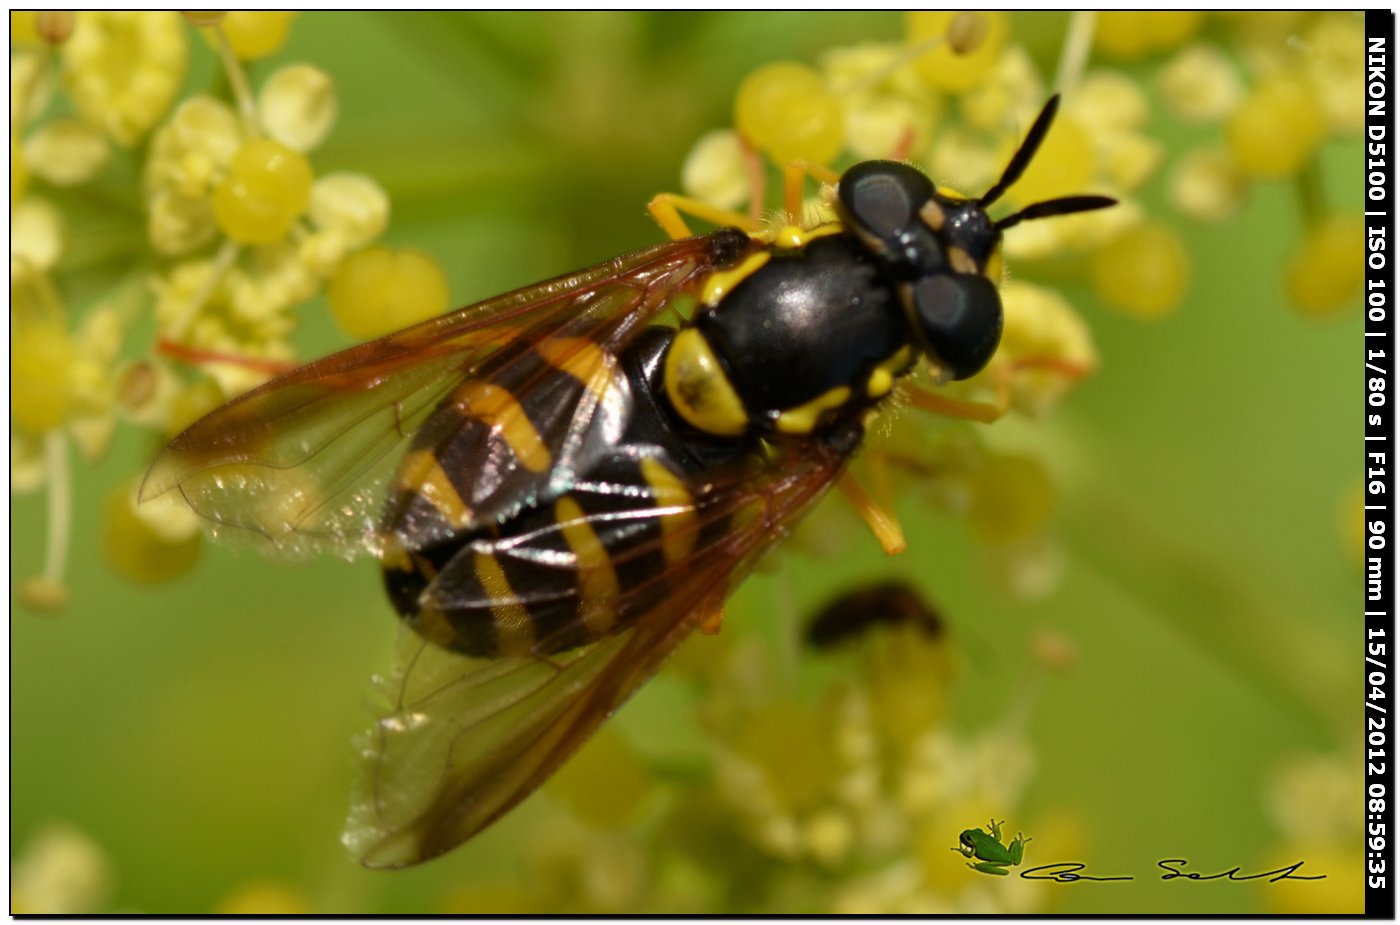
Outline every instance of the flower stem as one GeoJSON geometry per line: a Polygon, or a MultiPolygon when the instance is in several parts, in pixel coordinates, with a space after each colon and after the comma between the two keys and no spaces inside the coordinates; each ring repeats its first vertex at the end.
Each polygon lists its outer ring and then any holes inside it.
{"type": "Polygon", "coordinates": [[[1322,177],[1318,157],[1311,157],[1296,178],[1295,187],[1305,227],[1311,228],[1321,221],[1325,213],[1325,196],[1322,177]]]}
{"type": "Polygon", "coordinates": [[[1083,73],[1092,46],[1097,14],[1092,11],[1075,11],[1071,16],[1068,30],[1056,74],[1055,83],[1056,93],[1068,95],[1077,85],[1083,73]]]}
{"type": "Polygon", "coordinates": [[[260,135],[257,125],[255,105],[247,77],[241,63],[235,54],[221,23],[217,23],[210,27],[215,35],[219,52],[246,130],[251,137],[260,135]]]}
{"type": "Polygon", "coordinates": [[[55,428],[49,431],[45,438],[46,465],[50,480],[49,503],[49,532],[44,573],[44,578],[52,582],[61,584],[64,573],[71,529],[72,501],[71,472],[68,464],[67,441],[61,429],[55,428]]]}
{"type": "Polygon", "coordinates": [[[213,264],[205,278],[180,315],[171,326],[167,336],[172,340],[179,340],[184,337],[189,327],[223,278],[236,261],[239,251],[239,245],[231,240],[225,240],[215,257],[213,264]]]}

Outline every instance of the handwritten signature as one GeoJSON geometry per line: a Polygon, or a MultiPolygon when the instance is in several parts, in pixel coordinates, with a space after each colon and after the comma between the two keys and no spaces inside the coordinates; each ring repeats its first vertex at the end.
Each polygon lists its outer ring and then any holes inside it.
{"type": "MultiPolygon", "coordinates": [[[[1270,883],[1285,880],[1325,880],[1326,874],[1302,875],[1296,872],[1306,863],[1301,860],[1289,866],[1252,874],[1242,874],[1240,865],[1218,873],[1208,874],[1184,869],[1190,862],[1183,858],[1168,858],[1157,861],[1157,867],[1167,872],[1161,875],[1160,880],[1184,879],[1198,881],[1225,879],[1233,881],[1246,881],[1267,878],[1270,883]]],[[[1131,875],[1103,876],[1080,873],[1086,869],[1086,864],[1075,862],[1061,862],[1026,869],[1019,874],[1023,879],[1048,880],[1064,883],[1080,881],[1128,881],[1137,879],[1131,875]]]]}

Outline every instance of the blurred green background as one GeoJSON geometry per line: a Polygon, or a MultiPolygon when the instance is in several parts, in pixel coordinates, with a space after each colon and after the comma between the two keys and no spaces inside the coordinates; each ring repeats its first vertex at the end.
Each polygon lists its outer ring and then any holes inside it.
{"type": "MultiPolygon", "coordinates": [[[[1030,605],[996,590],[962,524],[930,515],[912,498],[901,505],[910,551],[889,560],[865,537],[838,560],[783,554],[778,572],[751,578],[728,608],[725,633],[771,632],[774,610],[807,613],[854,582],[903,575],[940,602],[962,665],[955,689],[955,725],[972,730],[996,721],[1033,668],[1026,642],[1033,628],[1053,627],[1079,650],[1078,665],[1038,686],[1027,730],[1038,760],[1019,812],[1074,816],[1088,873],[1134,874],[1133,883],[1055,885],[1049,909],[1064,912],[1241,913],[1268,909],[1261,884],[1158,882],[1155,861],[1184,856],[1200,871],[1259,870],[1281,842],[1263,793],[1281,763],[1303,752],[1356,755],[1359,739],[1359,567],[1343,513],[1359,492],[1359,312],[1321,323],[1287,308],[1282,267],[1303,229],[1292,187],[1261,182],[1230,224],[1207,227],[1180,222],[1191,257],[1191,288],[1175,316],[1148,323],[1108,311],[1082,286],[1063,290],[1090,323],[1103,365],[1049,421],[998,423],[995,445],[1032,447],[1054,477],[1067,576],[1054,595],[1030,605]]],[[[204,912],[241,884],[271,879],[296,885],[319,912],[434,912],[463,884],[518,867],[519,843],[549,808],[535,800],[463,849],[420,869],[382,874],[356,868],[337,843],[351,776],[350,735],[363,724],[368,675],[382,666],[394,626],[373,565],[320,561],[292,567],[211,545],[194,573],[168,587],[133,588],[101,563],[98,510],[109,486],[142,466],[154,447],[126,432],[100,467],[79,470],[68,611],[41,618],[11,600],[11,856],[51,820],[76,824],[106,852],[115,878],[112,910],[204,912]]],[[[304,14],[282,53],[252,66],[254,81],[281,62],[309,60],[334,77],[341,107],[335,130],[312,159],[318,171],[357,170],[378,178],[394,204],[388,243],[426,249],[447,269],[455,302],[467,303],[659,240],[642,206],[655,191],[677,188],[679,165],[700,132],[727,125],[737,82],[762,62],[815,59],[830,46],[901,38],[899,16],[884,14],[304,14]]],[[[696,737],[686,688],[663,675],[618,716],[625,737],[644,748],[696,737]]],[[[12,574],[19,579],[42,567],[43,496],[12,499],[12,574]]],[[[1335,208],[1360,208],[1359,141],[1324,148],[1326,197],[1335,208]]],[[[1016,15],[1014,34],[1050,74],[1068,21],[1065,13],[1016,15]]],[[[345,344],[317,300],[300,312],[299,355],[313,357],[345,344]]],[[[1152,132],[1174,151],[1200,136],[1163,117],[1152,132]]],[[[1359,883],[1351,863],[1304,856],[1337,883],[1359,883]]],[[[213,56],[194,43],[190,87],[208,83],[213,56]]],[[[1143,197],[1150,210],[1168,214],[1158,181],[1143,197]]]]}

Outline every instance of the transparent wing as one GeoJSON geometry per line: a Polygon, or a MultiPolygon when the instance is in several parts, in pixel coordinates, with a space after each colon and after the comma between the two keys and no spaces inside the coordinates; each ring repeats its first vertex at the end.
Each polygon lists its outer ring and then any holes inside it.
{"type": "Polygon", "coordinates": [[[720,607],[730,590],[831,484],[850,455],[832,445],[809,449],[804,457],[783,453],[725,484],[716,484],[697,505],[691,526],[697,533],[690,554],[641,584],[623,590],[619,609],[631,598],[652,600],[643,614],[600,640],[550,655],[557,639],[541,639],[532,654],[492,659],[471,658],[444,650],[403,629],[392,673],[377,682],[381,715],[361,741],[362,773],[344,840],[360,861],[371,867],[404,867],[444,853],[474,835],[539,787],[705,618],[720,607]]]}
{"type": "Polygon", "coordinates": [[[733,257],[735,232],[720,232],[649,248],[598,266],[474,305],[303,366],[219,408],[176,437],[158,456],[142,484],[142,501],[175,491],[217,534],[248,534],[269,552],[296,555],[329,549],[347,555],[377,551],[376,528],[386,483],[405,444],[445,395],[502,356],[512,345],[542,341],[561,332],[592,340],[610,354],[622,348],[680,293],[692,290],[718,262],[733,257]]]}

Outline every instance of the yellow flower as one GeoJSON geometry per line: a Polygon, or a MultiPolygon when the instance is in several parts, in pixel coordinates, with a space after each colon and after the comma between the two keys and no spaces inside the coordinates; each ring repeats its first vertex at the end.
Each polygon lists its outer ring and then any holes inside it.
{"type": "Polygon", "coordinates": [[[182,103],[153,137],[143,179],[148,209],[148,231],[156,251],[167,256],[187,253],[214,240],[218,233],[211,202],[214,185],[225,173],[242,140],[243,134],[237,117],[229,106],[210,97],[197,95],[182,103]]]}
{"type": "Polygon", "coordinates": [[[37,44],[41,41],[36,26],[37,11],[10,11],[11,42],[18,44],[37,44]]]}
{"type": "Polygon", "coordinates": [[[683,164],[681,182],[683,191],[688,195],[721,208],[732,209],[744,205],[750,196],[751,184],[746,168],[743,146],[737,133],[728,128],[709,132],[701,136],[692,147],[683,164]]]}
{"type": "Polygon", "coordinates": [[[141,479],[137,476],[122,481],[107,493],[102,512],[102,545],[106,561],[116,572],[129,580],[143,584],[167,582],[187,572],[198,560],[202,547],[199,517],[172,496],[166,495],[147,503],[138,503],[137,494],[141,479]]]}
{"type": "Polygon", "coordinates": [[[381,336],[395,330],[442,313],[449,306],[449,290],[446,277],[441,268],[429,254],[413,249],[394,250],[376,245],[356,253],[338,268],[328,284],[327,297],[332,314],[341,328],[353,337],[364,339],[381,336]]]}
{"type": "Polygon", "coordinates": [[[1176,231],[1165,223],[1153,221],[1128,230],[1093,255],[1091,269],[1095,290],[1106,303],[1127,313],[1142,318],[1163,317],[1176,309],[1189,283],[1189,257],[1176,231]]]}
{"type": "Polygon", "coordinates": [[[46,65],[47,55],[37,49],[22,49],[11,54],[10,106],[12,131],[37,116],[47,107],[53,92],[52,71],[46,65]]]}
{"type": "Polygon", "coordinates": [[[1188,121],[1217,121],[1226,117],[1238,103],[1243,94],[1243,83],[1228,55],[1217,46],[1200,42],[1181,48],[1157,74],[1156,83],[1163,99],[1176,115],[1188,121]]]}
{"type": "Polygon", "coordinates": [[[287,38],[295,12],[284,11],[259,10],[255,11],[229,11],[220,24],[235,54],[244,61],[266,57],[281,49],[287,38]]]}
{"type": "Polygon", "coordinates": [[[75,442],[89,462],[94,461],[104,454],[115,426],[116,380],[117,364],[126,332],[126,325],[118,308],[113,303],[103,302],[89,309],[78,326],[73,339],[74,354],[71,372],[73,411],[70,430],[75,442]]]}
{"type": "Polygon", "coordinates": [[[10,216],[11,238],[11,278],[13,283],[17,275],[28,273],[46,273],[55,266],[63,250],[62,216],[57,207],[42,197],[30,195],[12,206],[10,216]]]}
{"type": "Polygon", "coordinates": [[[141,140],[165,114],[176,97],[185,77],[188,49],[184,23],[176,13],[167,11],[82,11],[72,37],[62,46],[64,83],[82,117],[106,130],[117,143],[129,147],[141,140]]]}
{"type": "Polygon", "coordinates": [[[822,56],[821,65],[829,83],[841,101],[844,112],[845,148],[859,159],[891,158],[925,150],[942,109],[938,98],[903,59],[907,47],[899,44],[872,44],[830,50],[822,56]]]}
{"type": "Polygon", "coordinates": [[[1016,131],[1030,125],[1043,103],[1045,96],[1044,84],[1030,56],[1021,45],[1006,45],[996,59],[993,67],[983,78],[964,92],[961,101],[962,114],[969,125],[982,131],[1003,133],[1009,130],[1016,131]]]}
{"type": "Polygon", "coordinates": [[[1289,72],[1265,78],[1258,82],[1231,115],[1226,125],[1226,139],[1233,157],[1245,173],[1261,179],[1282,179],[1301,172],[1322,139],[1326,126],[1323,112],[1311,84],[1289,72]]]}
{"type": "Polygon", "coordinates": [[[955,124],[941,127],[937,138],[932,146],[932,153],[928,160],[928,174],[940,184],[967,195],[977,194],[991,186],[996,180],[1004,166],[999,150],[983,138],[981,134],[965,126],[955,124]]]}
{"type": "Polygon", "coordinates": [[[100,911],[106,904],[112,891],[113,877],[109,859],[92,838],[74,826],[62,823],[52,823],[42,828],[33,836],[11,871],[11,913],[65,915],[85,915],[100,911]]]}
{"type": "Polygon", "coordinates": [[[217,902],[213,911],[218,916],[277,916],[300,917],[312,914],[315,910],[302,890],[289,884],[268,880],[257,880],[241,884],[217,902]]]}
{"type": "Polygon", "coordinates": [[[41,272],[14,273],[12,264],[11,291],[11,321],[12,325],[11,412],[13,423],[30,436],[39,437],[65,423],[71,410],[72,399],[69,375],[74,353],[65,311],[50,280],[41,272]]]}
{"type": "Polygon", "coordinates": [[[735,128],[748,142],[780,164],[802,160],[820,164],[827,164],[841,152],[844,142],[844,112],[840,101],[819,72],[796,62],[775,62],[757,69],[743,80],[736,95],[734,114],[735,128]]]}
{"type": "Polygon", "coordinates": [[[915,11],[905,14],[905,28],[908,40],[912,45],[943,39],[937,45],[918,58],[915,65],[920,75],[933,87],[942,91],[960,93],[976,87],[995,66],[1010,32],[1010,17],[1003,12],[981,12],[976,14],[981,37],[974,47],[957,49],[946,39],[950,27],[961,14],[955,11],[915,11]]]}
{"type": "Polygon", "coordinates": [[[1169,196],[1172,203],[1182,214],[1202,222],[1222,222],[1236,214],[1243,201],[1248,185],[1238,166],[1226,150],[1219,147],[1193,149],[1182,156],[1172,170],[1169,179],[1169,196]]]}
{"type": "Polygon", "coordinates": [[[1003,285],[1001,291],[1004,313],[1004,325],[1001,345],[987,369],[974,378],[973,382],[988,383],[1003,377],[1010,377],[1012,406],[1034,415],[1044,415],[1058,405],[1080,377],[1086,375],[1098,365],[1098,356],[1089,327],[1057,290],[1014,279],[1003,285]]]}
{"type": "Polygon", "coordinates": [[[220,276],[215,262],[208,260],[188,260],[172,266],[165,275],[152,279],[151,286],[156,298],[155,317],[162,335],[177,343],[227,358],[201,364],[202,368],[218,382],[225,395],[237,395],[269,379],[272,372],[264,365],[253,361],[290,361],[292,353],[288,338],[294,322],[284,305],[271,305],[264,300],[265,293],[243,268],[233,266],[220,276]]]}
{"type": "Polygon", "coordinates": [[[336,173],[320,177],[312,187],[307,214],[314,228],[300,243],[300,256],[309,270],[322,276],[332,274],[347,255],[367,245],[383,233],[389,222],[390,203],[387,194],[373,179],[362,174],[336,173]]]}
{"type": "Polygon", "coordinates": [[[1205,15],[1201,11],[1178,10],[1174,11],[1107,11],[1099,13],[1094,38],[1095,48],[1110,57],[1122,60],[1133,60],[1178,46],[1191,38],[1199,28],[1205,15]]]}
{"type": "Polygon", "coordinates": [[[297,151],[306,152],[316,148],[329,132],[337,114],[337,100],[330,76],[320,69],[306,64],[294,64],[282,68],[270,75],[259,91],[257,105],[259,122],[269,137],[297,151]]]}
{"type": "Polygon", "coordinates": [[[1366,234],[1362,217],[1351,213],[1336,213],[1324,217],[1310,226],[1290,257],[1286,275],[1286,288],[1292,305],[1301,313],[1315,317],[1332,315],[1357,306],[1364,279],[1364,269],[1356,256],[1363,251],[1366,234]]]}
{"type": "Polygon", "coordinates": [[[1149,111],[1149,104],[1145,94],[1137,83],[1120,71],[1100,70],[1086,75],[1065,103],[1065,112],[1091,128],[1090,133],[1100,171],[1114,189],[1130,191],[1136,189],[1154,173],[1162,159],[1162,145],[1144,133],[1149,111]]]}
{"type": "Polygon", "coordinates": [[[1364,106],[1356,65],[1364,55],[1364,22],[1357,13],[1328,12],[1320,14],[1305,35],[1304,68],[1333,132],[1358,136],[1364,128],[1364,106]]]}
{"type": "Polygon", "coordinates": [[[96,177],[107,165],[110,155],[110,146],[105,135],[91,123],[79,119],[61,118],[49,121],[30,135],[24,146],[24,160],[32,172],[54,186],[65,187],[79,185],[96,177]]]}

